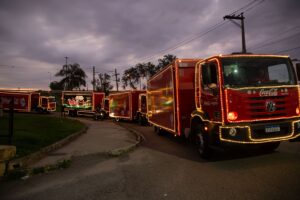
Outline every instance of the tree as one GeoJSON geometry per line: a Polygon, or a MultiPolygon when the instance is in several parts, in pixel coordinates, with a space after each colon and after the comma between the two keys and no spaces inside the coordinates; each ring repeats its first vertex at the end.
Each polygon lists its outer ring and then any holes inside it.
{"type": "Polygon", "coordinates": [[[60,82],[55,81],[51,82],[49,86],[51,90],[63,90],[64,89],[64,85],[60,82]]]}
{"type": "Polygon", "coordinates": [[[172,62],[176,59],[176,56],[169,54],[165,55],[164,55],[162,59],[158,59],[158,65],[156,67],[156,71],[158,71],[163,68],[170,64],[172,62]]]}
{"type": "Polygon", "coordinates": [[[140,77],[139,73],[136,67],[132,67],[124,71],[124,73],[122,77],[123,88],[125,89],[128,86],[132,88],[133,89],[137,89],[136,85],[137,85],[138,82],[139,84],[140,77]]]}
{"type": "Polygon", "coordinates": [[[147,79],[148,79],[154,75],[155,73],[156,75],[157,69],[156,67],[153,63],[149,62],[145,64],[145,66],[147,74],[147,79]]]}
{"type": "Polygon", "coordinates": [[[113,88],[113,84],[112,86],[110,81],[111,77],[109,74],[105,73],[104,74],[100,73],[101,74],[98,74],[99,79],[96,80],[96,90],[99,91],[105,92],[106,95],[109,95],[110,90],[114,89],[113,88]]]}
{"type": "Polygon", "coordinates": [[[80,88],[80,86],[86,86],[86,83],[85,78],[87,77],[85,72],[81,68],[79,64],[75,63],[74,64],[64,65],[61,70],[57,73],[56,72],[55,76],[60,76],[64,78],[59,82],[64,86],[65,91],[66,90],[72,90],[75,88],[80,88]]]}
{"type": "MultiPolygon", "coordinates": [[[[148,80],[151,77],[159,71],[159,70],[168,65],[176,59],[176,56],[169,54],[168,55],[164,55],[164,57],[163,58],[158,60],[158,65],[156,66],[152,63],[151,62],[145,63],[139,63],[132,67],[124,71],[122,78],[123,87],[124,89],[129,86],[129,87],[133,89],[137,89],[137,85],[140,84],[140,88],[142,88],[142,81],[144,79],[148,80]]],[[[144,89],[146,87],[144,86],[143,86],[144,89]]]]}

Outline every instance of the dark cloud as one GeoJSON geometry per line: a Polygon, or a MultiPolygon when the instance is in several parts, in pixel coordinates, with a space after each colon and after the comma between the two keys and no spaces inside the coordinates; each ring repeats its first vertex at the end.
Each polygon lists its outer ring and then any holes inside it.
{"type": "MultiPolygon", "coordinates": [[[[107,1],[91,0],[87,1],[81,0],[64,1],[60,0],[45,1],[33,0],[24,1],[20,0],[1,0],[0,5],[0,65],[14,66],[16,68],[0,67],[0,81],[1,87],[33,87],[46,89],[49,81],[54,79],[53,75],[65,62],[64,57],[69,56],[69,62],[78,62],[86,71],[91,80],[91,66],[96,66],[97,71],[102,72],[110,71],[116,68],[121,71],[138,62],[147,61],[154,61],[165,54],[170,53],[182,57],[205,57],[214,54],[236,52],[241,50],[241,39],[239,27],[228,21],[222,26],[178,48],[174,48],[181,41],[201,35],[214,25],[223,21],[223,16],[241,8],[246,5],[251,5],[243,9],[245,17],[247,47],[254,52],[263,53],[273,53],[298,47],[300,35],[294,35],[300,31],[299,12],[300,1],[296,0],[258,0],[251,4],[252,0],[189,0],[185,1],[163,0],[115,0],[107,1]],[[287,39],[275,43],[275,42],[283,38],[287,39]],[[270,43],[270,44],[260,48],[257,47],[270,43]],[[170,51],[161,51],[168,48],[170,51]]],[[[300,49],[281,53],[289,54],[293,57],[299,58],[300,49]]]]}

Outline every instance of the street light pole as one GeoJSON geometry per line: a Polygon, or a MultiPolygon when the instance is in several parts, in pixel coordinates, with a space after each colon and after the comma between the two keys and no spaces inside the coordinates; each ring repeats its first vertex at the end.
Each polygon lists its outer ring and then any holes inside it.
{"type": "Polygon", "coordinates": [[[49,73],[49,79],[50,83],[49,83],[50,85],[52,80],[51,79],[52,74],[51,76],[51,72],[47,72],[49,73]]]}
{"type": "Polygon", "coordinates": [[[246,53],[246,45],[245,36],[244,21],[245,17],[243,15],[243,11],[241,14],[237,15],[233,14],[231,15],[227,15],[223,17],[224,21],[226,19],[232,20],[233,19],[237,20],[241,20],[241,25],[234,23],[237,25],[241,28],[242,38],[242,53],[246,53]]]}
{"type": "Polygon", "coordinates": [[[67,62],[68,58],[66,55],[65,60],[66,58],[65,72],[65,76],[66,80],[65,83],[64,90],[67,90],[68,78],[68,60],[67,62]]]}

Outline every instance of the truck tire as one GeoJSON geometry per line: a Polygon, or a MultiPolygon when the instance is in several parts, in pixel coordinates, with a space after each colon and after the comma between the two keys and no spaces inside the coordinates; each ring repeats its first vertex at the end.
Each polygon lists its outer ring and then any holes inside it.
{"type": "Polygon", "coordinates": [[[76,117],[77,115],[77,110],[71,110],[70,109],[69,114],[71,117],[76,117]]]}
{"type": "Polygon", "coordinates": [[[138,123],[141,127],[142,126],[144,125],[142,116],[140,115],[138,115],[138,119],[137,117],[138,123]]]}
{"type": "Polygon", "coordinates": [[[198,152],[201,158],[208,159],[212,157],[213,151],[209,144],[209,135],[204,133],[203,134],[202,126],[201,124],[197,124],[192,135],[194,142],[196,146],[198,152]]]}
{"type": "Polygon", "coordinates": [[[154,126],[154,131],[157,135],[162,136],[163,134],[163,130],[160,128],[156,126],[154,126]]]}
{"type": "Polygon", "coordinates": [[[278,148],[280,144],[280,142],[272,142],[263,144],[262,145],[260,149],[265,152],[272,152],[278,148]]]}

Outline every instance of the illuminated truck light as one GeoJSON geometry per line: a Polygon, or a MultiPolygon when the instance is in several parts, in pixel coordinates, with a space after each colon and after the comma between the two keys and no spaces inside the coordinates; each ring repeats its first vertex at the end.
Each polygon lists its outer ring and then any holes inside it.
{"type": "Polygon", "coordinates": [[[234,112],[229,112],[227,116],[228,120],[233,121],[237,119],[238,117],[238,113],[233,111],[234,112]]]}
{"type": "Polygon", "coordinates": [[[296,109],[296,114],[299,115],[300,111],[298,107],[296,109]]]}

